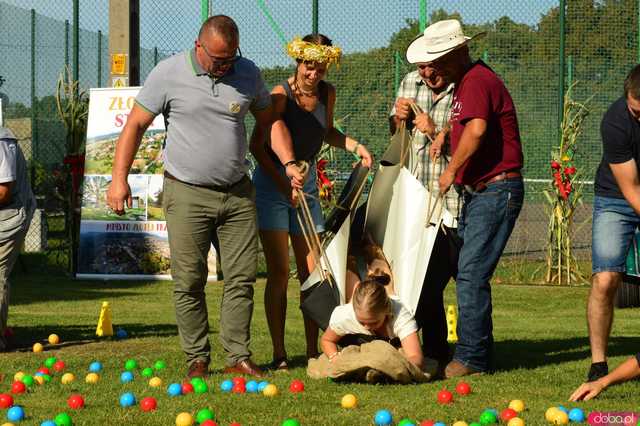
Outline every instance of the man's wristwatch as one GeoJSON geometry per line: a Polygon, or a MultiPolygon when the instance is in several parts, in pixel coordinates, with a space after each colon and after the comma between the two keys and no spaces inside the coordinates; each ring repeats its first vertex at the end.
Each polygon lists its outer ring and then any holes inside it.
{"type": "Polygon", "coordinates": [[[297,161],[295,160],[290,160],[283,164],[284,168],[286,168],[291,165],[297,165],[297,161]]]}

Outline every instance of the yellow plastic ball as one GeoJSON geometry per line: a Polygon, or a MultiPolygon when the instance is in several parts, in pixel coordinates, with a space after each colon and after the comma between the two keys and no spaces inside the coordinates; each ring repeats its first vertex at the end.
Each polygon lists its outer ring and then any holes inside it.
{"type": "Polygon", "coordinates": [[[195,422],[193,417],[190,413],[184,412],[179,414],[178,415],[175,422],[176,426],[190,426],[194,425],[195,422]]]}
{"type": "Polygon", "coordinates": [[[39,375],[35,376],[34,377],[34,381],[40,385],[43,385],[45,381],[43,377],[39,375]]]}
{"type": "Polygon", "coordinates": [[[39,353],[43,351],[44,349],[43,345],[40,343],[35,343],[33,346],[33,352],[35,353],[39,353]]]}
{"type": "Polygon", "coordinates": [[[55,345],[59,343],[60,341],[60,339],[58,335],[56,334],[50,334],[48,338],[48,342],[53,345],[55,345]]]}
{"type": "Polygon", "coordinates": [[[469,424],[464,421],[457,421],[452,425],[455,426],[469,426],[467,425],[469,424]]]}
{"type": "Polygon", "coordinates": [[[4,423],[0,426],[16,426],[12,423],[6,422],[8,423],[4,423]]]}
{"type": "Polygon", "coordinates": [[[85,378],[85,382],[87,383],[94,384],[98,382],[99,380],[99,375],[95,373],[89,373],[85,378]]]}
{"type": "Polygon", "coordinates": [[[75,380],[75,376],[71,373],[65,373],[61,378],[61,383],[66,385],[71,383],[75,380]]]}
{"type": "Polygon", "coordinates": [[[275,396],[278,394],[278,390],[276,386],[273,384],[268,384],[263,390],[263,394],[266,396],[271,397],[275,396]]]}
{"type": "Polygon", "coordinates": [[[25,375],[25,373],[21,371],[18,371],[14,376],[14,381],[22,381],[22,380],[25,375]]]}
{"type": "Polygon", "coordinates": [[[157,377],[154,377],[149,380],[149,386],[154,387],[158,387],[162,386],[162,382],[161,378],[157,377]]]}
{"type": "Polygon", "coordinates": [[[341,401],[341,405],[343,408],[350,409],[356,407],[357,403],[357,399],[355,395],[351,394],[347,394],[342,397],[341,401]]]}
{"type": "Polygon", "coordinates": [[[508,423],[507,422],[507,426],[525,426],[525,422],[520,418],[519,417],[515,417],[515,418],[510,419],[508,423]]]}
{"type": "Polygon", "coordinates": [[[557,410],[554,415],[551,423],[555,425],[565,425],[569,423],[568,413],[558,409],[557,410]]]}
{"type": "Polygon", "coordinates": [[[519,413],[525,410],[525,406],[524,401],[520,400],[513,400],[509,403],[508,407],[514,410],[519,413]]]}
{"type": "Polygon", "coordinates": [[[545,419],[548,421],[546,422],[552,423],[554,418],[557,411],[562,411],[555,407],[551,407],[547,409],[545,413],[545,419]]]}

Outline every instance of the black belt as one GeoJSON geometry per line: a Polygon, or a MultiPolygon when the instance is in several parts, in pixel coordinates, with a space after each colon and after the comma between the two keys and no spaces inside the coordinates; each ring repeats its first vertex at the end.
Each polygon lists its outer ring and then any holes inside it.
{"type": "Polygon", "coordinates": [[[229,192],[235,187],[244,182],[244,181],[249,178],[245,175],[238,181],[232,184],[228,185],[209,185],[197,184],[184,181],[177,178],[168,172],[166,170],[164,173],[164,177],[186,185],[201,188],[212,190],[219,192],[229,192]]]}
{"type": "Polygon", "coordinates": [[[500,181],[504,180],[508,180],[523,177],[519,171],[512,171],[510,172],[503,172],[476,184],[474,188],[474,192],[481,192],[485,190],[489,184],[500,181]]]}

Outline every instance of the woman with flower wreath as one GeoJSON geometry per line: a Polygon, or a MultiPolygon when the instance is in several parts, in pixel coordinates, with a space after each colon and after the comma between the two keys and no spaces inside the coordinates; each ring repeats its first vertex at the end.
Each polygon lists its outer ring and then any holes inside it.
{"type": "MultiPolygon", "coordinates": [[[[324,80],[329,66],[340,61],[341,49],[334,46],[329,38],[320,34],[311,34],[302,39],[296,38],[287,45],[287,52],[297,63],[294,74],[273,89],[272,96],[276,116],[271,132],[271,140],[267,155],[271,161],[261,161],[254,174],[259,231],[267,265],[267,280],[264,299],[266,315],[273,346],[273,369],[288,370],[284,339],[289,271],[289,237],[294,252],[300,283],[304,282],[315,267],[296,217],[295,209],[297,202],[294,189],[301,189],[305,194],[318,233],[324,231],[324,220],[318,198],[316,159],[323,143],[352,152],[360,157],[364,166],[371,167],[373,159],[366,147],[335,128],[333,122],[336,93],[335,88],[324,80]],[[304,172],[301,162],[307,162],[309,166],[304,172]]],[[[318,326],[310,319],[305,317],[306,354],[308,358],[318,356],[318,326]]]]}

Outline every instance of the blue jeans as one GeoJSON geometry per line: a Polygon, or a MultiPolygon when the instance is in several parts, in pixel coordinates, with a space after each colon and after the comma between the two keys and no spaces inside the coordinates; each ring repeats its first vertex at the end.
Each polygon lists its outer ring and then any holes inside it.
{"type": "Polygon", "coordinates": [[[463,241],[459,257],[456,284],[458,311],[457,333],[458,341],[453,358],[466,366],[478,371],[486,371],[490,369],[493,340],[492,310],[490,280],[515,224],[523,204],[524,188],[522,180],[518,179],[504,180],[489,184],[484,191],[465,194],[461,217],[459,223],[458,232],[463,241]]]}

